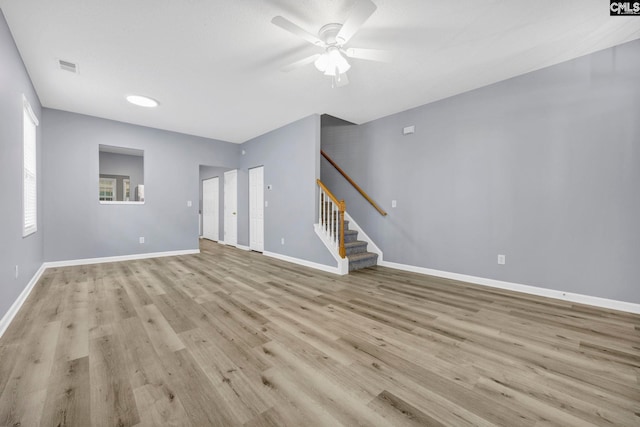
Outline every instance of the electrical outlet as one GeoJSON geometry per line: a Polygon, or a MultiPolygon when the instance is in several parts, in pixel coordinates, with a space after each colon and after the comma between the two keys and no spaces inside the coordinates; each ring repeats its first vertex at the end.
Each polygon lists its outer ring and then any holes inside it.
{"type": "Polygon", "coordinates": [[[498,264],[503,265],[506,263],[506,259],[505,255],[499,254],[497,257],[498,264]]]}
{"type": "Polygon", "coordinates": [[[396,208],[397,206],[397,202],[396,200],[392,200],[391,205],[392,208],[396,208]]]}
{"type": "Polygon", "coordinates": [[[284,245],[285,244],[285,240],[283,236],[281,239],[281,245],[284,245]]]}
{"type": "Polygon", "coordinates": [[[139,237],[139,242],[140,244],[144,244],[145,242],[145,238],[143,237],[139,237]]]}
{"type": "Polygon", "coordinates": [[[15,278],[17,279],[19,275],[19,269],[18,265],[15,265],[15,278]]]}
{"type": "Polygon", "coordinates": [[[192,207],[192,201],[188,200],[190,201],[187,201],[187,207],[192,207]]]}

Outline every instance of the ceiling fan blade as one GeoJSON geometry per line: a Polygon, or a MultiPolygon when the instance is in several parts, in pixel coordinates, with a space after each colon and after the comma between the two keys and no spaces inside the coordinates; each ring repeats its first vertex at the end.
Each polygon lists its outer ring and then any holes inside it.
{"type": "Polygon", "coordinates": [[[337,35],[336,38],[340,44],[344,44],[348,42],[364,23],[375,11],[377,8],[375,4],[370,0],[359,0],[337,35]]]}
{"type": "Polygon", "coordinates": [[[317,45],[322,47],[326,44],[316,36],[308,32],[292,22],[281,16],[276,16],[270,21],[275,25],[297,36],[302,38],[312,44],[317,45]]]}
{"type": "Polygon", "coordinates": [[[286,72],[288,72],[313,62],[320,56],[320,54],[317,54],[310,56],[290,64],[282,68],[281,71],[286,72]]]}
{"type": "Polygon", "coordinates": [[[351,58],[382,62],[391,62],[391,56],[390,52],[385,50],[371,49],[351,48],[343,50],[343,51],[347,57],[351,58]]]}

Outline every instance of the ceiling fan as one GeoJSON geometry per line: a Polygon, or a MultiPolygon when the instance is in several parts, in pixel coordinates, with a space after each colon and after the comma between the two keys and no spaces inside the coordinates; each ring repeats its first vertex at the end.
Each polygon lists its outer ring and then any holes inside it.
{"type": "Polygon", "coordinates": [[[347,58],[361,59],[374,61],[387,62],[389,58],[388,52],[376,49],[346,48],[345,46],[365,22],[375,11],[377,7],[371,0],[359,0],[354,7],[344,24],[330,23],[321,27],[317,36],[308,32],[282,16],[275,16],[271,22],[275,25],[291,33],[324,50],[324,53],[319,53],[305,58],[288,65],[281,70],[290,71],[313,62],[318,70],[331,77],[333,87],[339,87],[348,84],[347,72],[351,66],[347,58]]]}

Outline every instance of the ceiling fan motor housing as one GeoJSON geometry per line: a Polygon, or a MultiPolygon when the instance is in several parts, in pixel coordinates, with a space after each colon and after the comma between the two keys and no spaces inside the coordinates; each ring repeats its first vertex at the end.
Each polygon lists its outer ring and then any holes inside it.
{"type": "Polygon", "coordinates": [[[341,46],[344,42],[344,40],[340,40],[336,38],[337,35],[342,27],[342,24],[336,23],[330,23],[321,27],[318,33],[319,38],[328,46],[336,45],[341,46]]]}

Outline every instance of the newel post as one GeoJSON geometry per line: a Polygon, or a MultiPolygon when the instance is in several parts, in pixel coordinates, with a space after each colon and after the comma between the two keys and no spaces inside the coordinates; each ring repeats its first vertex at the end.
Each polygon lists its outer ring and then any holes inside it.
{"type": "Polygon", "coordinates": [[[346,253],[344,237],[344,216],[346,208],[346,203],[342,199],[339,203],[339,220],[340,238],[339,253],[341,258],[346,258],[346,253]]]}

